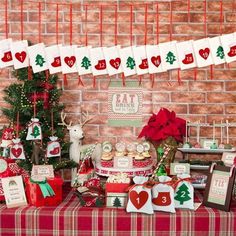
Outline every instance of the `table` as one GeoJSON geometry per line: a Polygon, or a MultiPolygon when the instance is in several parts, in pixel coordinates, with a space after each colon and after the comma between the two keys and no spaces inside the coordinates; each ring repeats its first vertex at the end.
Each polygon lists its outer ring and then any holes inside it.
{"type": "MultiPolygon", "coordinates": [[[[98,236],[102,235],[107,236],[125,236],[129,235],[136,236],[150,236],[154,235],[163,236],[171,235],[188,236],[200,235],[201,236],[210,235],[231,236],[236,235],[236,206],[231,207],[231,212],[225,212],[200,206],[197,211],[183,210],[179,210],[174,214],[162,212],[156,212],[152,215],[132,213],[126,213],[125,209],[103,208],[91,208],[81,207],[77,198],[69,188],[67,184],[64,188],[64,194],[63,201],[58,207],[41,207],[37,208],[33,206],[29,206],[9,209],[3,204],[0,205],[0,235],[9,236],[9,235],[40,236],[68,236],[72,235],[79,236],[98,236]]],[[[195,191],[195,197],[198,203],[202,198],[202,191],[195,191]]]]}

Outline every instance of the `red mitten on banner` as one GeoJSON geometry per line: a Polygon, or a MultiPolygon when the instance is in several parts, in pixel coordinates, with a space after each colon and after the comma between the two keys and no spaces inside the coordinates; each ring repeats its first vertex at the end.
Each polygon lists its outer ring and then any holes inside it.
{"type": "Polygon", "coordinates": [[[11,45],[11,51],[13,59],[14,67],[14,69],[18,69],[28,67],[29,65],[29,59],[27,51],[28,44],[27,40],[23,40],[23,41],[12,42],[11,45]]]}
{"type": "Polygon", "coordinates": [[[128,197],[128,201],[127,208],[126,207],[127,212],[136,212],[149,214],[153,214],[152,199],[151,192],[151,188],[148,188],[144,186],[144,184],[148,179],[148,177],[139,176],[135,176],[133,180],[135,184],[129,189],[128,197]]]}
{"type": "Polygon", "coordinates": [[[10,66],[14,65],[13,64],[13,60],[12,58],[11,47],[12,39],[4,39],[6,40],[1,40],[0,43],[0,68],[4,68],[10,66]]]}

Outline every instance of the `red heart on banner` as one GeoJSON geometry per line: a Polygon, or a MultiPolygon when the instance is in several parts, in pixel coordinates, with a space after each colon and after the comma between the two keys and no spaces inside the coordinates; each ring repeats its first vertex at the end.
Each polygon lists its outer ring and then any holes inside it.
{"type": "Polygon", "coordinates": [[[156,67],[160,67],[159,66],[161,63],[161,57],[159,56],[155,56],[157,57],[153,56],[151,57],[151,61],[156,67]]]}
{"type": "Polygon", "coordinates": [[[72,57],[65,57],[64,60],[67,65],[71,68],[74,64],[76,60],[75,56],[70,56],[72,57]]]}
{"type": "Polygon", "coordinates": [[[20,52],[15,53],[15,58],[18,60],[22,63],[23,63],[26,57],[26,52],[24,51],[20,52]]]}
{"type": "Polygon", "coordinates": [[[208,57],[210,53],[210,49],[208,48],[204,48],[206,49],[200,49],[199,52],[200,56],[204,59],[206,60],[208,57]]]}
{"type": "Polygon", "coordinates": [[[11,151],[13,155],[17,158],[21,155],[22,151],[22,148],[12,148],[11,151]]]}
{"type": "Polygon", "coordinates": [[[111,59],[109,62],[113,68],[114,67],[116,69],[118,69],[120,65],[121,61],[121,59],[119,58],[115,58],[117,59],[111,59]]]}
{"type": "Polygon", "coordinates": [[[146,191],[142,191],[139,193],[138,193],[134,190],[132,190],[129,194],[130,201],[131,201],[134,206],[138,209],[142,208],[144,206],[148,199],[148,193],[146,191]]]}

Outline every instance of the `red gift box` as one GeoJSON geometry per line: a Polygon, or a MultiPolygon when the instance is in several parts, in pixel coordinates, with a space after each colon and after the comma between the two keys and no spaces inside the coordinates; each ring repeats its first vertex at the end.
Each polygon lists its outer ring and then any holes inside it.
{"type": "Polygon", "coordinates": [[[41,190],[38,184],[34,183],[31,182],[29,178],[25,180],[26,188],[26,194],[28,201],[29,204],[37,207],[44,206],[55,206],[59,205],[62,201],[62,187],[63,181],[61,177],[54,177],[56,178],[47,179],[47,183],[50,185],[56,195],[44,198],[42,194],[41,190]]]}

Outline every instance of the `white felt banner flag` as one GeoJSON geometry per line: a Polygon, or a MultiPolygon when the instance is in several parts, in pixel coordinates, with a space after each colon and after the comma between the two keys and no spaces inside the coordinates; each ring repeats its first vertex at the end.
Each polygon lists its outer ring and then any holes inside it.
{"type": "Polygon", "coordinates": [[[107,69],[109,76],[117,74],[122,73],[121,59],[119,53],[120,46],[119,45],[117,46],[109,47],[109,48],[107,47],[103,49],[104,54],[107,65],[107,69]]]}
{"type": "Polygon", "coordinates": [[[194,54],[194,51],[191,39],[190,41],[178,42],[176,46],[177,47],[177,51],[179,60],[179,64],[182,71],[183,70],[188,69],[196,67],[196,62],[194,54]]]}
{"type": "Polygon", "coordinates": [[[210,45],[209,40],[208,38],[204,38],[199,40],[193,41],[193,45],[196,59],[198,68],[199,67],[205,67],[213,64],[213,60],[212,59],[210,45]]]}
{"type": "Polygon", "coordinates": [[[11,48],[12,39],[8,38],[10,39],[5,39],[0,41],[0,68],[2,68],[6,67],[11,66],[13,65],[13,61],[12,57],[11,48]]]}
{"type": "Polygon", "coordinates": [[[163,72],[167,70],[163,67],[162,59],[160,54],[160,50],[158,45],[146,45],[146,51],[148,62],[148,69],[150,74],[163,72]]]}
{"type": "Polygon", "coordinates": [[[221,64],[226,62],[225,59],[225,55],[223,47],[220,40],[220,37],[212,37],[214,38],[209,38],[210,47],[211,51],[212,58],[215,65],[221,64]]]}
{"type": "Polygon", "coordinates": [[[47,61],[46,63],[46,58],[45,47],[43,43],[39,43],[32,46],[29,46],[27,49],[30,60],[30,65],[32,66],[33,72],[34,73],[35,73],[47,70],[48,68],[47,61]]]}
{"type": "Polygon", "coordinates": [[[136,73],[136,65],[133,53],[133,48],[135,47],[124,47],[126,48],[121,48],[119,51],[120,56],[121,60],[121,63],[124,75],[127,77],[128,76],[135,75],[136,73]]]}
{"type": "Polygon", "coordinates": [[[61,60],[59,47],[62,45],[54,45],[45,48],[46,55],[46,59],[47,61],[50,74],[53,74],[58,73],[62,71],[61,64],[61,60]]]}
{"type": "Polygon", "coordinates": [[[18,69],[28,67],[29,65],[29,59],[27,51],[28,44],[27,40],[23,40],[21,41],[12,42],[11,45],[11,50],[13,61],[14,69],[18,69]]]}
{"type": "Polygon", "coordinates": [[[232,62],[236,60],[236,34],[234,33],[231,34],[223,35],[220,37],[222,45],[224,50],[225,58],[226,62],[228,63],[232,62]]]}
{"type": "Polygon", "coordinates": [[[76,61],[75,53],[74,51],[77,46],[73,45],[68,45],[70,46],[62,46],[58,49],[60,49],[61,65],[62,69],[62,73],[65,74],[73,73],[77,72],[76,61]]]}
{"type": "Polygon", "coordinates": [[[92,72],[94,76],[103,75],[107,74],[107,67],[105,57],[103,52],[103,48],[102,47],[99,47],[95,48],[91,48],[90,50],[91,60],[92,68],[92,72]]]}
{"type": "Polygon", "coordinates": [[[146,73],[150,72],[148,70],[148,62],[146,52],[146,47],[144,46],[140,46],[138,47],[134,47],[133,50],[134,57],[136,65],[136,71],[138,75],[148,74],[146,73]]]}
{"type": "Polygon", "coordinates": [[[90,74],[92,73],[91,66],[91,61],[90,52],[91,46],[86,46],[88,47],[80,47],[75,49],[76,64],[79,75],[85,75],[90,74]]]}
{"type": "Polygon", "coordinates": [[[159,44],[160,52],[162,60],[163,66],[168,70],[176,69],[180,67],[179,64],[177,52],[176,45],[176,41],[170,41],[172,42],[168,42],[159,44]]]}

